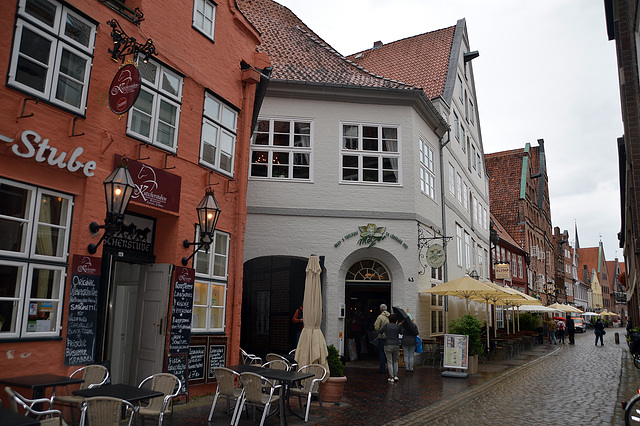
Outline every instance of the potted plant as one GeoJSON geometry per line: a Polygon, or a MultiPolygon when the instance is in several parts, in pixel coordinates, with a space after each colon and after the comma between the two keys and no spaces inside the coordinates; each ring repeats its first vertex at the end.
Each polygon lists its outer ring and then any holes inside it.
{"type": "Polygon", "coordinates": [[[347,379],[344,375],[344,365],[337,349],[333,344],[327,346],[328,353],[327,360],[329,368],[329,376],[325,381],[320,383],[320,392],[323,401],[330,402],[339,403],[342,398],[344,389],[347,379]]]}
{"type": "Polygon", "coordinates": [[[478,319],[471,315],[467,314],[451,322],[449,329],[449,332],[453,334],[466,335],[468,336],[469,353],[468,372],[470,374],[476,374],[478,369],[478,356],[483,352],[482,337],[482,324],[478,319]]]}

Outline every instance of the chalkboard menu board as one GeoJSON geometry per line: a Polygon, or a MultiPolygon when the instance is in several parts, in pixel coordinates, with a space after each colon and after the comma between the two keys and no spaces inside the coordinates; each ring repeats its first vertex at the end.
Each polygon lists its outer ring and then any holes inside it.
{"type": "Polygon", "coordinates": [[[201,346],[191,346],[189,351],[188,366],[189,375],[188,376],[190,381],[197,380],[201,380],[205,379],[206,351],[206,344],[201,346]]]}
{"type": "Polygon", "coordinates": [[[195,279],[195,270],[191,268],[177,267],[174,274],[174,281],[173,304],[170,327],[169,354],[188,353],[191,333],[191,325],[195,279]]]}
{"type": "Polygon", "coordinates": [[[210,345],[209,348],[209,378],[211,379],[215,378],[215,374],[214,367],[225,367],[225,345],[210,345]]]}
{"type": "Polygon", "coordinates": [[[73,255],[72,270],[70,282],[70,292],[64,365],[76,365],[93,363],[95,359],[96,333],[98,306],[98,292],[101,270],[101,259],[96,257],[77,255],[73,255]]]}
{"type": "Polygon", "coordinates": [[[182,355],[169,355],[167,365],[167,372],[172,374],[176,376],[180,379],[181,384],[181,388],[178,393],[183,394],[187,394],[187,389],[188,365],[187,363],[188,357],[187,353],[182,355]]]}

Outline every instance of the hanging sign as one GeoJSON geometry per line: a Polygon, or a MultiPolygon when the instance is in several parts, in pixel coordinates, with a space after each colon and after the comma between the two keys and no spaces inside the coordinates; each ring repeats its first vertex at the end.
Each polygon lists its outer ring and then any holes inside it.
{"type": "Polygon", "coordinates": [[[134,104],[140,92],[140,74],[138,68],[133,64],[127,64],[118,70],[111,83],[109,90],[109,106],[114,113],[119,115],[127,112],[134,104]]]}
{"type": "Polygon", "coordinates": [[[507,279],[507,280],[511,278],[511,267],[509,263],[498,263],[496,264],[495,265],[495,278],[498,279],[507,279]]]}

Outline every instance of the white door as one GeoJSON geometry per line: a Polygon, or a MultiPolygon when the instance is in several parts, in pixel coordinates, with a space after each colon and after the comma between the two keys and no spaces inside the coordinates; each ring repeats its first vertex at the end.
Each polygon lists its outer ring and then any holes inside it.
{"type": "Polygon", "coordinates": [[[135,329],[131,365],[130,384],[138,384],[145,378],[155,373],[162,372],[163,366],[168,310],[168,299],[172,269],[172,265],[167,264],[142,265],[138,290],[135,329]]]}
{"type": "Polygon", "coordinates": [[[119,285],[115,287],[115,304],[118,308],[116,315],[113,316],[113,326],[112,349],[110,358],[112,362],[111,369],[112,383],[122,383],[130,377],[130,368],[133,349],[133,341],[138,290],[138,286],[124,285],[119,285]]]}

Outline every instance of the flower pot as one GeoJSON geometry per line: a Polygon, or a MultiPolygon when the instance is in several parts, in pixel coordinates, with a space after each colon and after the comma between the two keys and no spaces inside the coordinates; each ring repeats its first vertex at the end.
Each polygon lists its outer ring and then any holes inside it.
{"type": "Polygon", "coordinates": [[[471,375],[473,374],[477,374],[478,372],[478,368],[479,356],[477,355],[471,355],[473,356],[469,356],[469,359],[467,373],[471,375]]]}
{"type": "Polygon", "coordinates": [[[323,402],[330,402],[337,403],[341,401],[343,395],[344,387],[346,383],[347,378],[343,376],[341,377],[330,377],[324,382],[320,382],[320,389],[321,397],[323,402]]]}

